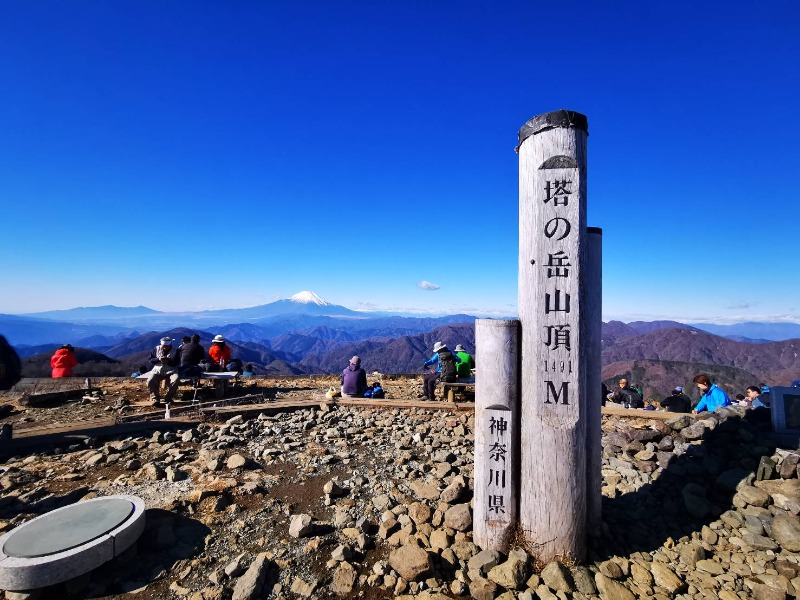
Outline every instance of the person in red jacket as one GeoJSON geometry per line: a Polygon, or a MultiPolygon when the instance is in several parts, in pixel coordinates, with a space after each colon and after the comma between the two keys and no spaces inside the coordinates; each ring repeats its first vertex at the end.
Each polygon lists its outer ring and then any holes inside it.
{"type": "Polygon", "coordinates": [[[231,349],[226,344],[223,335],[216,335],[213,339],[208,353],[212,361],[220,365],[224,369],[231,359],[231,349]]]}
{"type": "Polygon", "coordinates": [[[50,361],[52,369],[52,378],[72,377],[72,368],[77,366],[78,362],[74,353],[74,348],[69,344],[65,344],[55,352],[50,361]]]}

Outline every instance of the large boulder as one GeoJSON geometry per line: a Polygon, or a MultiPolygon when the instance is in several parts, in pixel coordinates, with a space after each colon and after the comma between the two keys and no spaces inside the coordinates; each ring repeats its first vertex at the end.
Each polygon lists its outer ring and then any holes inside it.
{"type": "Polygon", "coordinates": [[[259,553],[253,562],[244,574],[237,580],[233,590],[232,600],[254,600],[261,597],[269,566],[266,553],[259,553]]]}
{"type": "Polygon", "coordinates": [[[471,510],[468,503],[453,506],[446,511],[444,517],[444,523],[446,527],[449,527],[458,531],[466,531],[472,527],[472,517],[471,510]]]}
{"type": "Polygon", "coordinates": [[[432,563],[431,558],[427,551],[420,547],[412,543],[408,543],[401,546],[390,553],[388,562],[391,567],[402,577],[407,581],[414,581],[428,575],[432,569],[432,563]]]}
{"type": "Polygon", "coordinates": [[[783,550],[791,552],[800,552],[800,520],[796,517],[789,515],[783,515],[779,514],[773,519],[771,527],[771,537],[780,545],[783,550]]]}
{"type": "Polygon", "coordinates": [[[307,536],[311,534],[313,530],[312,517],[306,514],[299,514],[297,515],[293,515],[290,523],[289,534],[293,537],[298,538],[307,536]]]}

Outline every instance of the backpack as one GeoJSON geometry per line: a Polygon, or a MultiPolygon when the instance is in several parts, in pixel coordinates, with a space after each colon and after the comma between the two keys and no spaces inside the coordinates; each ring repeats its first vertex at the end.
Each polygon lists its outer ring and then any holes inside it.
{"type": "Polygon", "coordinates": [[[622,390],[623,395],[625,396],[629,404],[630,408],[644,408],[644,404],[642,395],[633,388],[629,388],[631,389],[622,390]]]}
{"type": "Polygon", "coordinates": [[[441,367],[441,378],[443,382],[455,382],[457,378],[457,369],[455,359],[452,353],[448,351],[439,352],[439,360],[441,367]]]}
{"type": "Polygon", "coordinates": [[[368,387],[363,397],[371,398],[380,399],[385,397],[385,393],[383,389],[379,383],[375,383],[368,387]]]}
{"type": "Polygon", "coordinates": [[[198,366],[199,366],[206,372],[217,372],[221,371],[220,365],[213,361],[207,359],[200,362],[198,366]]]}

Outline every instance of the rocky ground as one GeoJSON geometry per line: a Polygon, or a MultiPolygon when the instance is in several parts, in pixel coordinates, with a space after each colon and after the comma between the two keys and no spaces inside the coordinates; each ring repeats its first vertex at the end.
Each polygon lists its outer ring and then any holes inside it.
{"type": "MultiPolygon", "coordinates": [[[[773,599],[800,595],[800,483],[797,472],[800,454],[777,447],[765,432],[769,425],[754,412],[735,407],[714,415],[678,416],[670,420],[603,417],[603,528],[593,534],[586,565],[538,564],[521,537],[519,547],[506,556],[476,548],[471,539],[473,416],[470,411],[450,412],[430,407],[411,409],[357,409],[340,406],[305,409],[246,419],[241,416],[171,432],[76,444],[7,460],[0,467],[0,530],[4,531],[65,503],[108,494],[134,494],[146,500],[147,529],[134,548],[93,573],[43,592],[49,598],[185,598],[189,600],[279,598],[494,598],[509,599],[600,598],[609,600],[643,598],[773,599]]],[[[121,380],[102,386],[104,393],[82,404],[70,403],[85,418],[147,409],[143,383],[121,380]]],[[[319,379],[253,382],[270,393],[322,398],[331,380],[319,379]]],[[[30,419],[28,425],[66,420],[68,406],[16,413],[7,420],[30,419]]],[[[392,397],[416,397],[420,381],[385,382],[392,397]]]]}

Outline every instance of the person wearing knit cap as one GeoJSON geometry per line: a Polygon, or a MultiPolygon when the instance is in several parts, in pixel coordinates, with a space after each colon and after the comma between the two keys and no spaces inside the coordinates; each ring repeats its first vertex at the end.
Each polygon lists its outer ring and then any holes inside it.
{"type": "Polygon", "coordinates": [[[660,402],[660,406],[666,410],[671,412],[682,413],[687,413],[691,412],[691,400],[687,395],[683,393],[683,389],[681,386],[677,386],[671,393],[671,395],[660,402]]]}
{"type": "Polygon", "coordinates": [[[343,371],[341,377],[341,393],[343,397],[362,398],[367,389],[367,377],[366,372],[361,366],[361,359],[357,356],[353,356],[350,360],[348,365],[343,371]]]}

